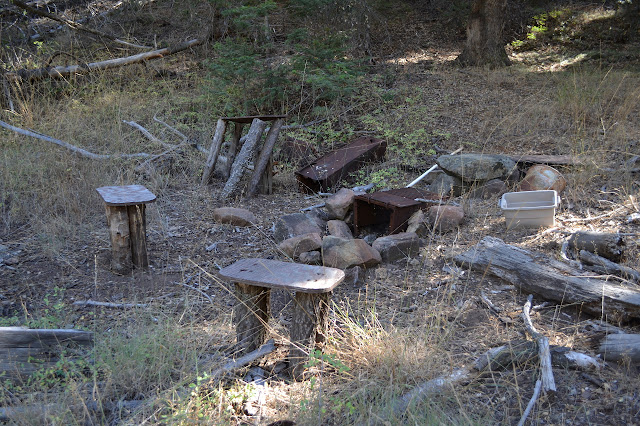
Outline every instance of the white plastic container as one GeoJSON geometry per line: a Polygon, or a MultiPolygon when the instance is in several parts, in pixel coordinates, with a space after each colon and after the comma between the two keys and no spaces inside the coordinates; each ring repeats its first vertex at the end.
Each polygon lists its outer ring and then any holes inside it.
{"type": "Polygon", "coordinates": [[[536,191],[511,192],[503,194],[498,204],[502,210],[506,221],[507,229],[524,228],[534,228],[555,226],[555,211],[560,202],[560,198],[555,190],[540,190],[536,191]]]}

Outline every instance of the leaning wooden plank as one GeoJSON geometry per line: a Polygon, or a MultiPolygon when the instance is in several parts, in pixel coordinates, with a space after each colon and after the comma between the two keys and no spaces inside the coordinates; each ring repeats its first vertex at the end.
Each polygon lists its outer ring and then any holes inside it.
{"type": "Polygon", "coordinates": [[[226,121],[220,118],[217,122],[216,128],[209,153],[205,168],[203,174],[201,182],[202,185],[205,185],[209,183],[213,174],[223,140],[226,129],[226,121]]]}
{"type": "Polygon", "coordinates": [[[267,123],[257,118],[255,118],[252,123],[243,145],[238,155],[233,164],[231,174],[224,187],[221,194],[221,198],[225,200],[230,198],[232,194],[236,194],[238,192],[242,178],[246,171],[248,164],[263,133],[267,123]]]}
{"type": "Polygon", "coordinates": [[[640,291],[620,285],[613,284],[603,280],[585,276],[584,272],[538,252],[534,252],[506,244],[500,239],[493,237],[485,237],[481,242],[467,251],[454,257],[454,261],[458,264],[484,273],[487,272],[512,283],[525,292],[541,295],[546,299],[565,304],[578,304],[583,311],[598,316],[608,316],[614,320],[625,321],[634,318],[640,318],[640,291]]]}
{"type": "Polygon", "coordinates": [[[279,131],[283,124],[283,119],[278,119],[273,124],[267,134],[262,150],[256,163],[254,169],[249,185],[247,195],[252,197],[256,193],[262,176],[272,155],[272,152],[278,137],[279,131]]]}

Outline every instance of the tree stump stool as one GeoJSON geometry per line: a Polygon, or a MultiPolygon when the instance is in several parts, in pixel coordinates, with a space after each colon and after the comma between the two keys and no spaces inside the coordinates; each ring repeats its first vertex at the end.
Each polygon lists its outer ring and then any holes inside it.
{"type": "Polygon", "coordinates": [[[304,363],[312,349],[322,348],[326,338],[328,323],[328,308],[332,290],[344,279],[345,273],[340,269],[255,258],[241,260],[220,270],[218,275],[235,283],[236,300],[233,313],[238,343],[245,352],[255,350],[266,340],[270,306],[270,292],[272,288],[295,291],[293,316],[290,327],[290,346],[289,357],[293,376],[298,377],[304,368],[304,363]]]}
{"type": "Polygon", "coordinates": [[[156,196],[142,185],[130,185],[126,186],[111,186],[96,188],[105,203],[107,220],[112,246],[112,254],[111,267],[115,272],[123,274],[130,272],[133,266],[140,268],[148,268],[148,262],[146,236],[146,227],[145,204],[156,200],[156,196]]]}

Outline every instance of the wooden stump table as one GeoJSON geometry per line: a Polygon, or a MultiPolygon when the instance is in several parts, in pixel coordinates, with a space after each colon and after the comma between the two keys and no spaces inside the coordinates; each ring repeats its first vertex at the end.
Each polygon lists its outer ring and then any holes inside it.
{"type": "Polygon", "coordinates": [[[236,300],[233,315],[236,326],[237,340],[243,351],[248,352],[256,349],[267,339],[267,326],[270,310],[270,292],[272,288],[295,291],[293,316],[290,327],[290,350],[289,355],[293,377],[298,377],[302,371],[309,352],[315,348],[322,348],[326,337],[328,322],[328,307],[332,291],[344,278],[344,272],[339,269],[301,264],[266,259],[251,258],[241,260],[220,270],[218,275],[235,283],[236,300]]]}
{"type": "Polygon", "coordinates": [[[130,185],[126,186],[111,186],[96,188],[98,192],[105,202],[107,219],[112,247],[112,254],[111,267],[115,272],[123,274],[130,272],[133,266],[140,268],[148,268],[148,261],[146,239],[146,227],[145,204],[156,200],[156,196],[142,185],[130,185]]]}

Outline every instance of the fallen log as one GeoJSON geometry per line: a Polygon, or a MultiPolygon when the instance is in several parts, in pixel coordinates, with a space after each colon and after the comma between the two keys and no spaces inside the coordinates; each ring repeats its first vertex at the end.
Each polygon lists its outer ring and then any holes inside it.
{"type": "Polygon", "coordinates": [[[588,267],[595,267],[596,272],[607,274],[613,274],[625,279],[636,283],[640,283],[640,272],[628,267],[610,261],[602,257],[585,250],[581,250],[579,253],[579,257],[581,261],[589,265],[588,267]]]}
{"type": "MultiPolygon", "coordinates": [[[[0,327],[0,376],[19,378],[31,374],[36,371],[52,366],[59,360],[63,351],[71,351],[75,348],[90,346],[93,342],[93,333],[84,331],[69,329],[27,329],[19,327],[0,327]]],[[[68,352],[65,357],[72,356],[68,352]]]]}
{"type": "Polygon", "coordinates": [[[13,72],[6,73],[6,77],[9,79],[21,81],[21,80],[32,81],[40,80],[48,77],[55,78],[59,78],[68,76],[83,72],[90,72],[98,70],[104,70],[165,57],[188,49],[194,47],[203,43],[204,39],[193,39],[175,46],[142,53],[122,58],[117,58],[86,64],[66,66],[47,67],[34,69],[23,69],[13,72]]]}
{"type": "Polygon", "coordinates": [[[628,358],[633,363],[640,363],[640,335],[636,334],[609,334],[602,339],[599,345],[597,352],[607,361],[623,361],[628,358]]]}
{"type": "Polygon", "coordinates": [[[575,251],[576,256],[580,250],[585,250],[615,262],[619,262],[624,252],[625,243],[623,239],[619,234],[611,233],[583,232],[580,231],[573,234],[568,241],[568,248],[575,251]]]}
{"type": "Polygon", "coordinates": [[[585,276],[583,271],[538,252],[533,252],[506,244],[496,237],[486,237],[468,251],[453,257],[454,262],[461,266],[485,273],[489,273],[512,283],[524,292],[538,294],[547,299],[567,305],[571,304],[578,305],[582,311],[599,317],[607,316],[616,321],[627,321],[633,318],[640,318],[640,291],[620,285],[616,285],[600,279],[585,276]]]}

